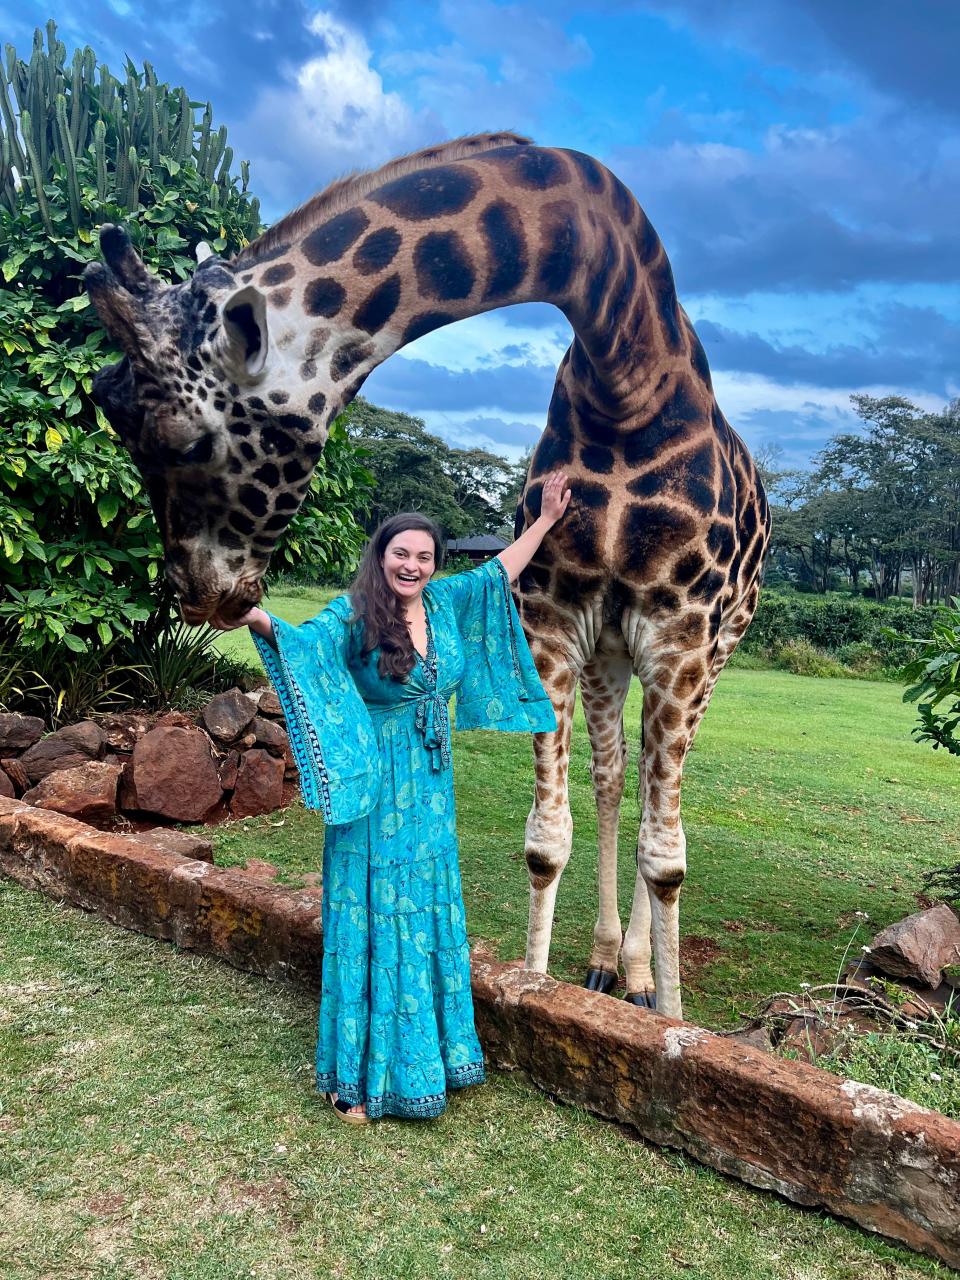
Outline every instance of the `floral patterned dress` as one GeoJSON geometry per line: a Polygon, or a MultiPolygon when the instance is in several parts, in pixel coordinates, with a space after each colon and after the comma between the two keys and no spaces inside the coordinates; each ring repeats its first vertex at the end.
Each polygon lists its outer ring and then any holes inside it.
{"type": "Polygon", "coordinates": [[[361,623],[353,623],[349,598],[341,595],[315,618],[295,627],[272,616],[276,647],[253,637],[285,711],[306,805],[321,811],[325,819],[322,920],[324,949],[316,1065],[317,1088],[335,1091],[349,1105],[365,1104],[368,1116],[434,1117],[445,1109],[447,1091],[484,1081],[483,1056],[474,1025],[467,933],[458,859],[448,701],[456,693],[456,726],[536,733],[556,729],[555,714],[537,675],[510,593],[506,570],[497,558],[477,569],[428,583],[423,592],[429,646],[404,682],[379,676],[376,651],[361,655],[361,623]]]}

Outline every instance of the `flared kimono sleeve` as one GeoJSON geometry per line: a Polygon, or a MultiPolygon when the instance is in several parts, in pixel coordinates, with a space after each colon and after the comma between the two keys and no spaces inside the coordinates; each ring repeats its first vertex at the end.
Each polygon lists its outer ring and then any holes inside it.
{"type": "Polygon", "coordinates": [[[295,626],[270,614],[276,647],[253,632],[254,643],[278,695],[286,719],[292,751],[298,767],[304,806],[321,811],[329,825],[346,824],[370,813],[377,804],[381,783],[381,769],[372,722],[347,664],[351,634],[349,599],[340,596],[314,618],[295,626]]]}
{"type": "Polygon", "coordinates": [[[545,732],[557,729],[553,707],[537,673],[511,593],[507,571],[497,557],[473,570],[431,581],[424,590],[438,607],[450,611],[459,634],[465,661],[465,671],[456,696],[456,728],[461,729],[489,729],[518,732],[545,732]]]}

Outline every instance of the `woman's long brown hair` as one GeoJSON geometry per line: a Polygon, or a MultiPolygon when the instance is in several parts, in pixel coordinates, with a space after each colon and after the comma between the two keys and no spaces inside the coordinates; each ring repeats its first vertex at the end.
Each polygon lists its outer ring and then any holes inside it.
{"type": "Polygon", "coordinates": [[[373,533],[366,547],[356,576],[350,590],[353,618],[363,622],[362,653],[365,657],[379,646],[378,669],[381,675],[399,681],[405,680],[415,663],[415,651],[408,629],[402,602],[387,584],[381,563],[387,546],[398,534],[411,530],[424,531],[432,536],[435,553],[435,571],[441,567],[443,552],[442,536],[438,527],[431,519],[419,513],[407,512],[390,517],[383,521],[373,533]]]}

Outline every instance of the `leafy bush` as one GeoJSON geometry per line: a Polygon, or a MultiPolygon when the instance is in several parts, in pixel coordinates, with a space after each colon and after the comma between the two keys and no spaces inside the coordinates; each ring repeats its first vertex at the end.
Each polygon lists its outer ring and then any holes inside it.
{"type": "Polygon", "coordinates": [[[903,702],[918,702],[919,723],[912,732],[918,742],[930,742],[934,749],[944,746],[950,754],[960,755],[960,738],[957,731],[960,720],[960,599],[954,598],[951,605],[933,625],[932,634],[928,640],[909,638],[890,632],[891,639],[920,647],[916,658],[905,666],[899,675],[910,683],[903,695],[903,702]]]}
{"type": "Polygon", "coordinates": [[[755,615],[740,647],[747,653],[773,655],[792,641],[804,641],[836,659],[848,669],[844,674],[883,675],[893,676],[899,668],[916,657],[925,639],[932,635],[936,620],[943,615],[938,607],[913,608],[905,600],[880,604],[855,597],[830,597],[803,595],[796,592],[763,591],[755,615]]]}
{"type": "Polygon", "coordinates": [[[827,653],[817,648],[804,638],[790,640],[776,649],[774,656],[777,664],[780,668],[798,675],[826,678],[841,677],[847,674],[843,667],[827,653]]]}

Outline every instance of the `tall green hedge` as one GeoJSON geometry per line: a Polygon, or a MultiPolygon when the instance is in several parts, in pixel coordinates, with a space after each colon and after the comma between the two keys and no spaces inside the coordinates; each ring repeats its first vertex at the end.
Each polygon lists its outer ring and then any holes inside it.
{"type": "Polygon", "coordinates": [[[914,609],[908,601],[878,603],[852,597],[822,597],[765,590],[761,594],[756,613],[740,646],[746,653],[773,653],[794,641],[803,640],[834,656],[853,645],[871,646],[882,660],[882,665],[892,672],[915,657],[918,649],[907,637],[925,639],[933,634],[934,624],[943,615],[940,608],[930,606],[914,609]],[[895,640],[886,634],[888,628],[904,638],[895,640]]]}

